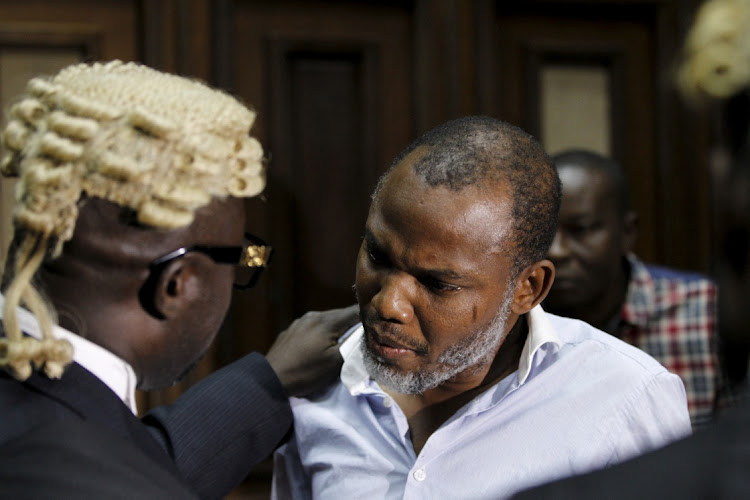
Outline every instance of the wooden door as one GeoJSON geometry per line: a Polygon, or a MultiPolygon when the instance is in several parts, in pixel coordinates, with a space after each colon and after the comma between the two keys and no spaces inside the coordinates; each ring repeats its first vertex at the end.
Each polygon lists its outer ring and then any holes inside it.
{"type": "Polygon", "coordinates": [[[480,67],[484,68],[480,89],[483,111],[517,124],[539,138],[552,154],[563,147],[590,146],[593,131],[603,134],[604,153],[611,155],[624,167],[631,189],[631,201],[640,217],[640,230],[635,251],[646,260],[683,268],[708,271],[710,262],[710,195],[705,165],[707,124],[686,110],[676,93],[672,72],[685,24],[692,13],[691,3],[650,1],[632,2],[531,0],[526,2],[484,2],[485,22],[477,25],[487,42],[480,67]],[[600,75],[605,79],[604,112],[595,131],[584,125],[597,99],[590,93],[575,102],[549,102],[545,88],[545,75],[556,69],[600,75]],[[544,115],[553,114],[557,105],[565,105],[570,114],[557,127],[564,127],[565,142],[554,141],[544,115]]]}
{"type": "Polygon", "coordinates": [[[265,146],[268,163],[268,186],[262,198],[248,201],[248,226],[277,248],[272,267],[259,288],[244,296],[237,296],[233,314],[233,344],[227,351],[266,350],[276,333],[305,311],[345,306],[355,302],[353,290],[355,262],[369,204],[369,198],[376,181],[391,160],[411,139],[412,123],[410,7],[396,4],[374,5],[370,2],[333,2],[322,8],[321,2],[238,1],[226,15],[223,25],[231,27],[231,48],[229,87],[258,111],[257,133],[265,146]]]}

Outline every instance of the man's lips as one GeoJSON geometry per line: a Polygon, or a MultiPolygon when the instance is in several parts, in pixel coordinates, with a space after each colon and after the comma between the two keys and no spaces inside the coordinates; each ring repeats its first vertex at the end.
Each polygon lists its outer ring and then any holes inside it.
{"type": "Polygon", "coordinates": [[[373,341],[370,345],[371,351],[379,358],[386,360],[393,360],[411,358],[415,357],[416,353],[412,350],[404,348],[397,348],[373,341]]]}
{"type": "Polygon", "coordinates": [[[411,350],[411,349],[392,340],[375,335],[373,338],[374,341],[382,345],[396,349],[407,350],[411,350]]]}
{"type": "Polygon", "coordinates": [[[563,288],[567,289],[572,288],[577,288],[579,285],[579,280],[575,278],[571,277],[560,276],[556,276],[553,285],[553,289],[556,288],[560,289],[563,288]]]}
{"type": "Polygon", "coordinates": [[[381,335],[376,332],[371,330],[367,330],[367,334],[368,342],[372,350],[378,355],[385,358],[399,358],[409,356],[415,356],[421,354],[421,351],[407,346],[400,342],[386,336],[381,335]]]}

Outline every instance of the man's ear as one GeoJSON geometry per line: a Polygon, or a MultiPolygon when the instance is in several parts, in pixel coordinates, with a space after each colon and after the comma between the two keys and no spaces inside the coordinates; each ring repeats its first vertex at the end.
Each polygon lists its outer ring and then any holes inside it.
{"type": "Polygon", "coordinates": [[[147,312],[156,318],[162,320],[167,320],[181,314],[190,304],[190,298],[193,294],[189,290],[193,286],[196,273],[196,268],[192,255],[186,255],[169,263],[158,273],[152,273],[139,292],[139,297],[141,304],[147,312]]]}
{"type": "Polygon", "coordinates": [[[554,264],[550,261],[545,259],[537,262],[529,266],[520,273],[515,282],[515,288],[513,300],[511,306],[513,313],[520,315],[528,312],[542,301],[547,295],[551,287],[554,280],[555,271],[554,264]]]}
{"type": "Polygon", "coordinates": [[[635,211],[630,210],[623,216],[623,236],[622,240],[623,248],[623,254],[625,255],[633,250],[637,238],[639,218],[635,211]]]}

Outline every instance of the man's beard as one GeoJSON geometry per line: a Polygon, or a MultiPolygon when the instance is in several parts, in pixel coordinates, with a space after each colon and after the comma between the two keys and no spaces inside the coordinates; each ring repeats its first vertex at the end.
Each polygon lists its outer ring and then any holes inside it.
{"type": "Polygon", "coordinates": [[[370,350],[367,345],[366,334],[362,337],[360,347],[363,354],[364,364],[369,375],[381,385],[391,390],[404,394],[421,394],[440,385],[458,374],[474,367],[478,370],[492,362],[497,349],[504,337],[505,323],[510,314],[510,307],[513,297],[513,287],[509,286],[500,309],[488,326],[447,349],[438,358],[436,363],[411,372],[404,372],[379,360],[370,350]]]}

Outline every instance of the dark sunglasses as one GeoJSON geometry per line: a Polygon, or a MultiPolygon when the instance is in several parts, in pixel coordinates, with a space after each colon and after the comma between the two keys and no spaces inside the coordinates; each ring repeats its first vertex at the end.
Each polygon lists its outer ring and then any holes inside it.
{"type": "Polygon", "coordinates": [[[234,288],[244,290],[254,287],[263,271],[269,264],[274,251],[272,247],[268,245],[261,239],[249,233],[245,233],[246,244],[242,246],[216,246],[196,245],[180,248],[156,259],[149,264],[149,268],[153,274],[159,272],[170,262],[190,252],[198,252],[210,257],[216,264],[229,264],[235,266],[235,273],[234,288]]]}
{"type": "Polygon", "coordinates": [[[244,234],[246,242],[241,246],[220,246],[194,245],[177,249],[152,261],[149,265],[150,274],[138,293],[142,306],[157,318],[163,317],[153,305],[153,291],[160,275],[168,264],[190,252],[198,252],[204,254],[218,264],[235,265],[234,289],[245,290],[252,288],[258,281],[263,271],[269,264],[274,250],[261,239],[249,233],[244,234]]]}

